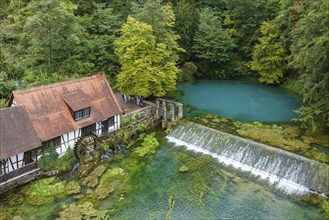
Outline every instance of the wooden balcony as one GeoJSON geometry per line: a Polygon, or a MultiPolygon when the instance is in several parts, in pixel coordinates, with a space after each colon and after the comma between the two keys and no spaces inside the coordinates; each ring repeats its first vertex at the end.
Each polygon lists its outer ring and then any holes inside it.
{"type": "Polygon", "coordinates": [[[1,174],[0,177],[0,185],[5,182],[10,181],[13,179],[16,179],[31,171],[38,169],[38,166],[36,162],[32,162],[20,168],[5,174],[1,174]]]}

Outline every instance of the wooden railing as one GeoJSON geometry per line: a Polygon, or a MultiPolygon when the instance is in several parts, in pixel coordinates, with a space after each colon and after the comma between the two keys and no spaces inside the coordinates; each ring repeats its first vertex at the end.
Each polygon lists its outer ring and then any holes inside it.
{"type": "Polygon", "coordinates": [[[28,172],[34,170],[38,168],[38,166],[36,162],[32,162],[32,163],[26,165],[20,168],[5,174],[0,175],[0,184],[9,180],[16,177],[28,172]]]}

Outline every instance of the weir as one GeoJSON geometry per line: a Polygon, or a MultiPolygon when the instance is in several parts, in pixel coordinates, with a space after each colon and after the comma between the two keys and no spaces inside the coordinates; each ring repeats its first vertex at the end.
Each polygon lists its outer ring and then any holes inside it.
{"type": "Polygon", "coordinates": [[[328,195],[329,166],[289,152],[262,144],[200,125],[190,122],[185,121],[173,129],[173,130],[167,137],[169,141],[174,143],[179,146],[184,145],[188,149],[210,155],[226,166],[231,166],[240,171],[249,172],[255,176],[267,180],[270,184],[287,193],[296,194],[306,194],[312,192],[318,193],[324,195],[328,195]]]}

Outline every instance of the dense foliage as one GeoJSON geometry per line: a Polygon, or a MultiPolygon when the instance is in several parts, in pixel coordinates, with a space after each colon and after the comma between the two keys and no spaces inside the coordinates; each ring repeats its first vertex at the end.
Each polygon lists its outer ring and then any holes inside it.
{"type": "Polygon", "coordinates": [[[284,83],[288,88],[295,90],[303,96],[305,105],[297,111],[302,117],[298,119],[304,127],[315,129],[321,122],[329,126],[329,57],[328,41],[329,4],[327,0],[209,0],[155,0],[117,0],[113,1],[97,0],[47,0],[43,1],[33,0],[5,0],[0,2],[0,100],[0,106],[4,106],[8,99],[12,89],[38,85],[93,74],[99,71],[105,71],[112,85],[117,83],[117,88],[130,94],[137,94],[143,96],[163,96],[175,89],[176,83],[199,78],[215,79],[230,78],[259,78],[260,82],[273,84],[284,83]]]}

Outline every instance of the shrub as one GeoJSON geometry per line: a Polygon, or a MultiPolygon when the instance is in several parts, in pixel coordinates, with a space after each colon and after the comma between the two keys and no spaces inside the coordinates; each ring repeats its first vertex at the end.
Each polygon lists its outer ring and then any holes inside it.
{"type": "Polygon", "coordinates": [[[38,165],[41,171],[46,172],[51,171],[57,169],[57,162],[59,154],[56,151],[56,146],[52,144],[47,148],[46,148],[41,158],[38,163],[38,165]]]}
{"type": "Polygon", "coordinates": [[[153,133],[149,135],[141,135],[138,139],[143,141],[140,147],[137,147],[134,152],[140,157],[144,157],[146,155],[153,154],[155,153],[155,149],[159,146],[159,142],[158,141],[155,137],[155,134],[153,133]]]}
{"type": "Polygon", "coordinates": [[[60,171],[70,171],[74,162],[77,159],[74,157],[74,153],[72,149],[70,148],[68,148],[68,149],[63,156],[58,159],[56,165],[60,171]]]}
{"type": "Polygon", "coordinates": [[[63,156],[59,158],[59,154],[56,151],[56,146],[55,146],[51,144],[48,148],[45,149],[44,153],[38,163],[40,170],[44,172],[52,171],[53,170],[68,171],[72,169],[72,165],[75,160],[74,153],[73,155],[73,151],[70,147],[63,156]]]}
{"type": "Polygon", "coordinates": [[[195,66],[193,62],[185,62],[182,69],[181,70],[178,74],[178,81],[181,83],[185,82],[192,81],[194,80],[194,76],[197,71],[197,66],[195,66]]]}

